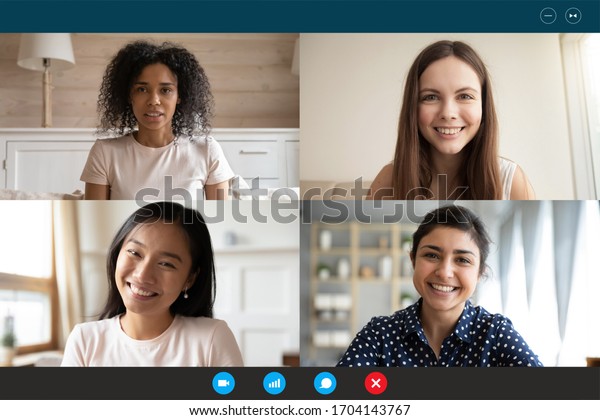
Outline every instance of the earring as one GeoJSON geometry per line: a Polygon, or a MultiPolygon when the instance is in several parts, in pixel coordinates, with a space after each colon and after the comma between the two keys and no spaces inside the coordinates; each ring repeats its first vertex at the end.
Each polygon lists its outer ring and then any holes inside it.
{"type": "Polygon", "coordinates": [[[187,292],[187,287],[184,291],[183,297],[184,299],[188,299],[189,296],[187,292]]]}

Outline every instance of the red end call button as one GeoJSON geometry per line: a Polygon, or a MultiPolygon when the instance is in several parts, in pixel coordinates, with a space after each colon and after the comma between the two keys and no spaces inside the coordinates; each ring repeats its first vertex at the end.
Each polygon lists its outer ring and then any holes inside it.
{"type": "Polygon", "coordinates": [[[372,394],[377,395],[381,394],[386,390],[387,386],[387,378],[382,373],[378,372],[371,372],[365,379],[364,385],[367,391],[372,394]]]}

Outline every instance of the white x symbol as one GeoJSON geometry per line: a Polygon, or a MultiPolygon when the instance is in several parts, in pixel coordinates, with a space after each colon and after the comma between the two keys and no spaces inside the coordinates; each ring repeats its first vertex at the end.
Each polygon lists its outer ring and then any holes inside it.
{"type": "Polygon", "coordinates": [[[379,383],[381,379],[376,379],[378,380],[372,379],[371,378],[372,383],[371,388],[375,388],[376,387],[381,388],[381,384],[380,386],[379,383]]]}

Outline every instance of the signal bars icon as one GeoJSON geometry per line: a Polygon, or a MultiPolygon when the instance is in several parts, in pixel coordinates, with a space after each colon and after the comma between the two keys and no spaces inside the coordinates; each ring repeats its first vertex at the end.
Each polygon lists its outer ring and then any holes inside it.
{"type": "Polygon", "coordinates": [[[268,388],[281,388],[281,380],[279,377],[278,379],[269,383],[268,384],[268,388]]]}
{"type": "Polygon", "coordinates": [[[271,372],[265,376],[263,380],[263,387],[268,394],[275,395],[280,394],[285,389],[286,385],[286,381],[284,376],[278,372],[271,372]]]}

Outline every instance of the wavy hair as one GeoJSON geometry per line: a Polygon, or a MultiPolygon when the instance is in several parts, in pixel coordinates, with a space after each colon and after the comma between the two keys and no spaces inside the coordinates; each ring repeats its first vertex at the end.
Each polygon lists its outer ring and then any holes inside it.
{"type": "Polygon", "coordinates": [[[176,77],[179,100],[172,121],[172,130],[176,136],[184,134],[190,136],[197,132],[207,135],[210,131],[213,114],[214,101],[208,79],[203,69],[193,54],[181,46],[167,42],[157,45],[144,41],[136,41],[126,45],[112,58],[105,71],[100,90],[97,106],[100,117],[99,133],[116,132],[121,135],[133,131],[138,125],[130,103],[131,90],[136,79],[148,65],[159,63],[166,65],[176,77]]]}
{"type": "MultiPolygon", "coordinates": [[[[498,123],[493,98],[490,78],[485,65],[473,48],[463,42],[442,40],[428,46],[417,56],[407,75],[399,121],[397,141],[394,160],[392,186],[394,199],[414,199],[431,198],[429,188],[435,175],[431,163],[431,146],[421,134],[418,127],[419,79],[429,65],[445,57],[454,56],[468,64],[477,74],[482,86],[482,118],[480,127],[474,138],[462,149],[466,152],[461,173],[463,177],[458,185],[468,187],[461,199],[475,199],[479,200],[502,199],[502,195],[498,157],[498,123]]],[[[440,197],[446,199],[452,197],[440,197]]]]}
{"type": "Polygon", "coordinates": [[[117,287],[115,274],[118,257],[124,243],[131,232],[143,225],[158,222],[174,224],[180,227],[187,237],[192,263],[190,271],[194,276],[194,282],[187,291],[188,296],[186,300],[181,294],[170,307],[171,314],[194,317],[208,317],[212,318],[216,284],[214,264],[214,255],[210,235],[202,215],[197,211],[173,202],[155,202],[140,208],[130,215],[116,234],[110,246],[107,259],[107,272],[109,287],[109,292],[106,304],[100,315],[100,319],[110,318],[126,312],[126,308],[117,287]]]}

